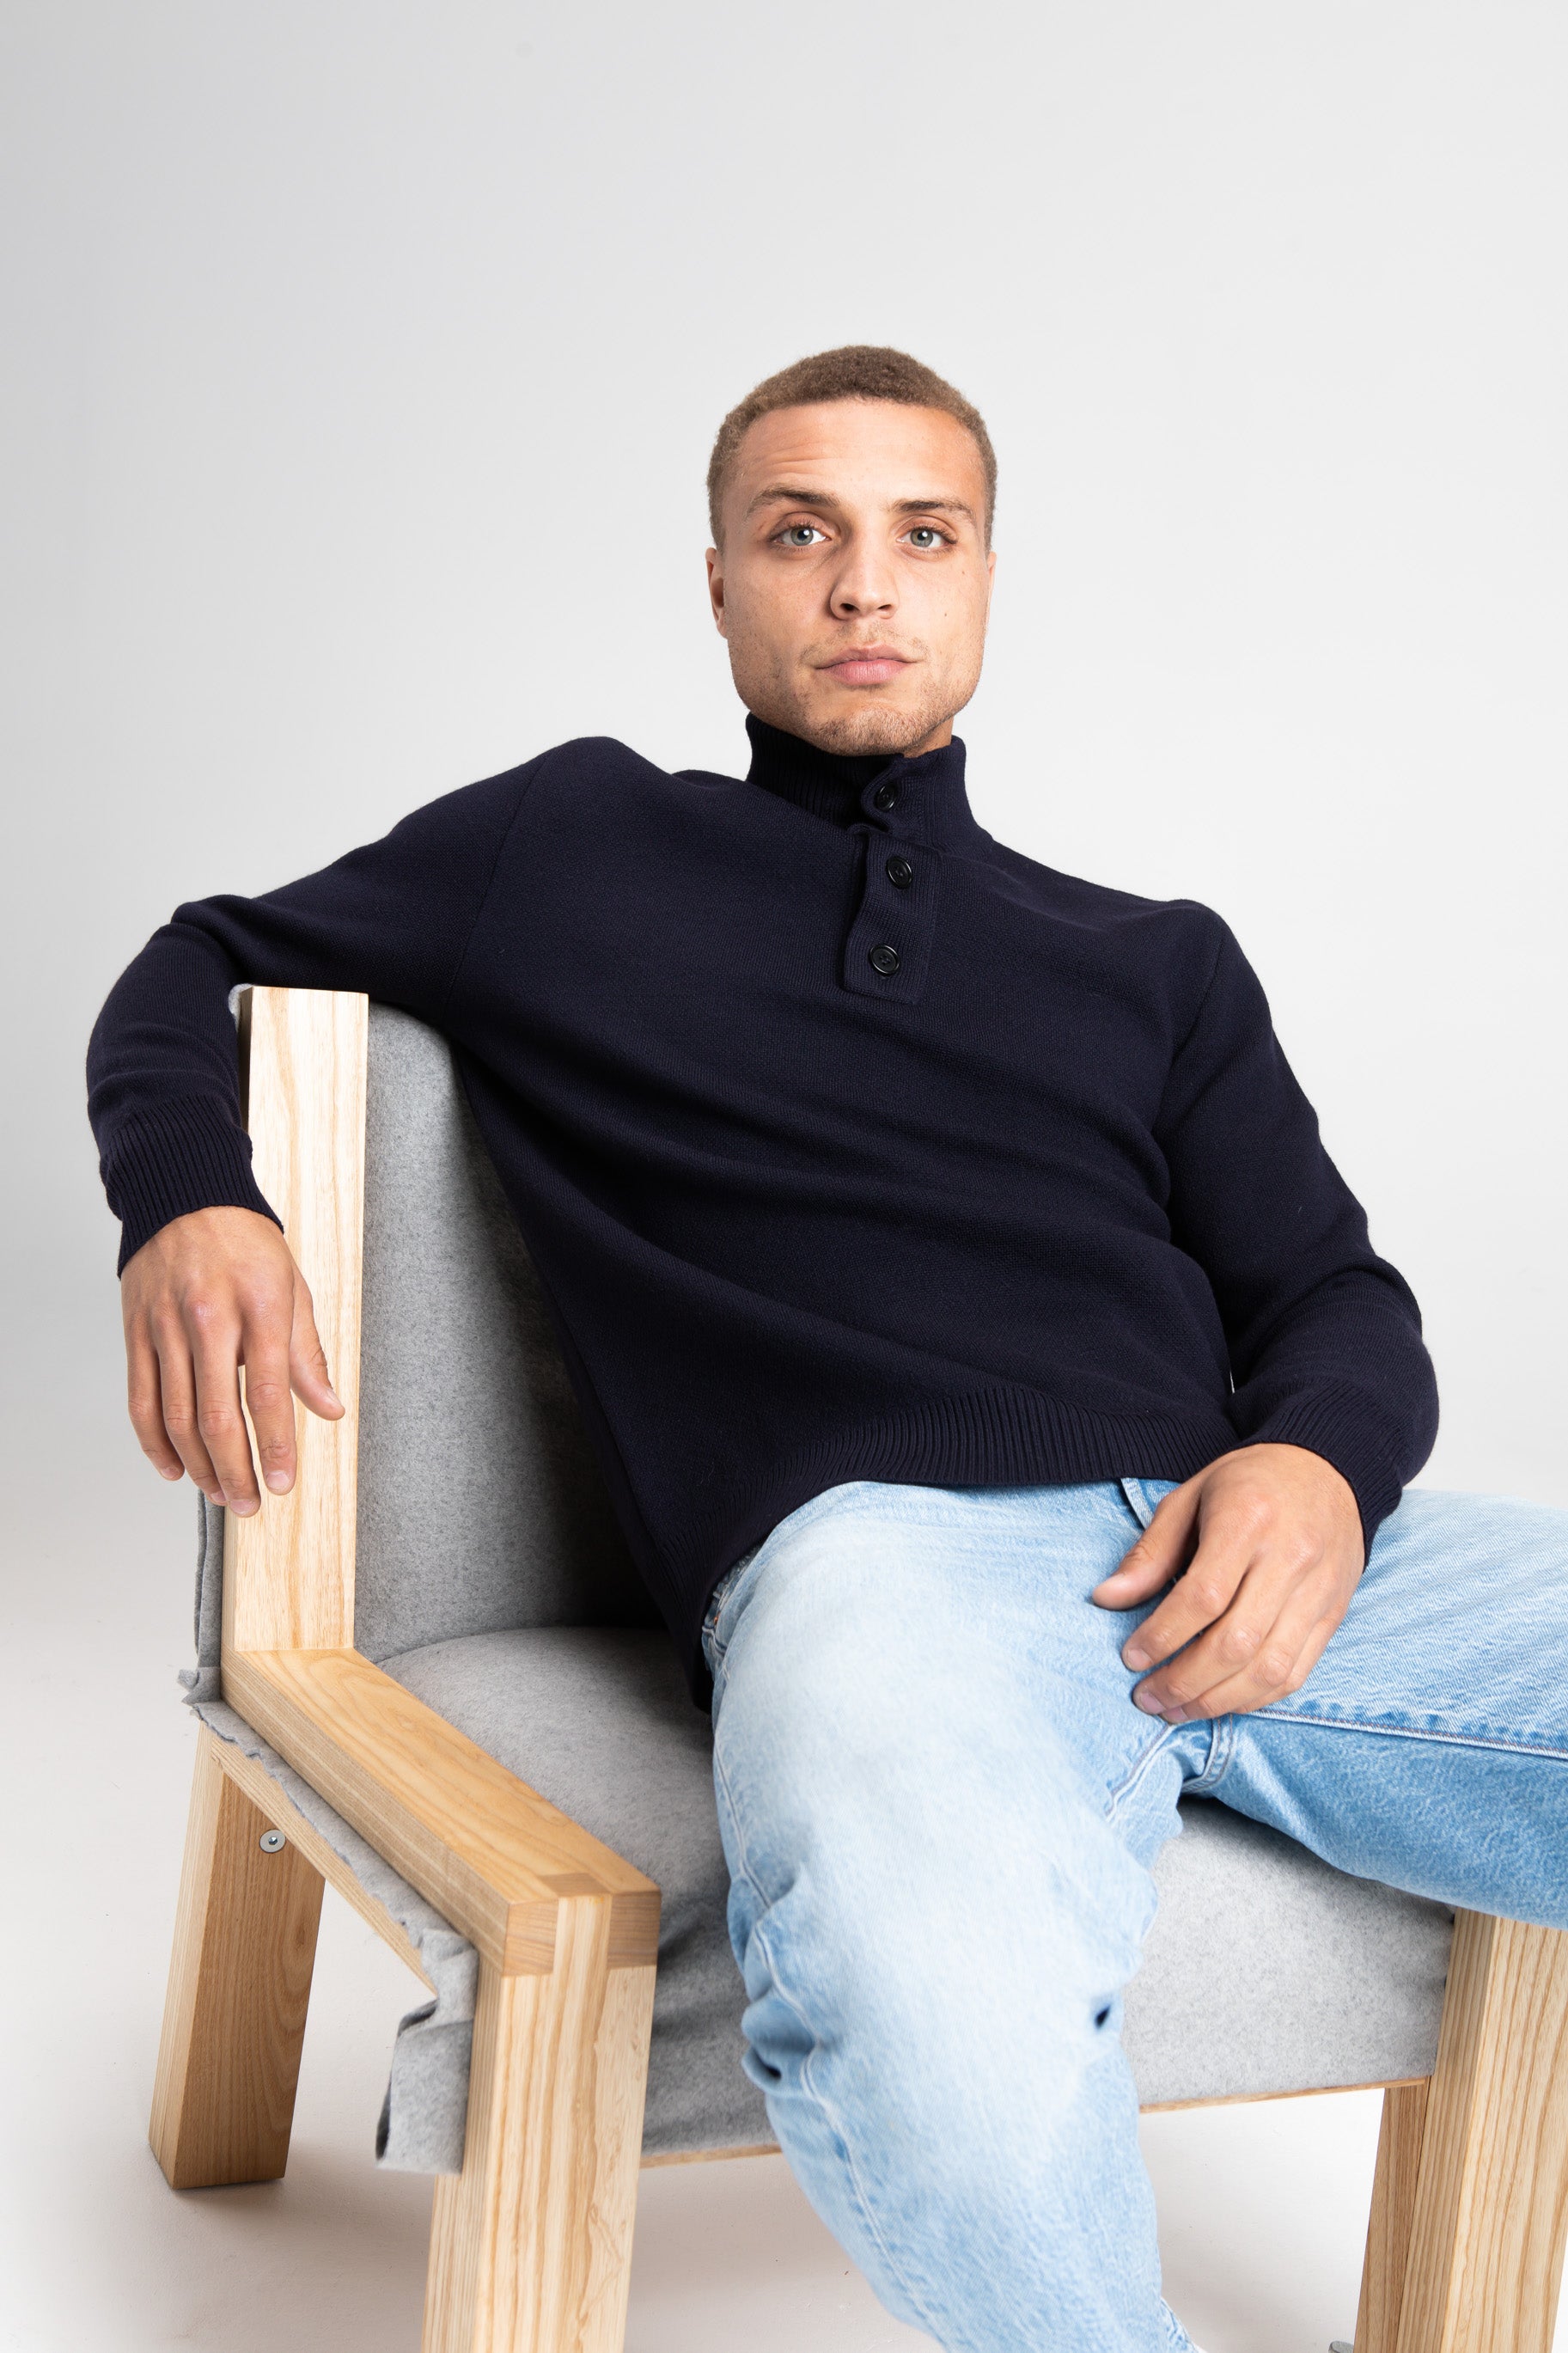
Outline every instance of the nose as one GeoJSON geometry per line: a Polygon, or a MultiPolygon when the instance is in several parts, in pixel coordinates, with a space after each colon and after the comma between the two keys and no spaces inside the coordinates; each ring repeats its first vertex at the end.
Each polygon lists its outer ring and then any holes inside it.
{"type": "Polygon", "coordinates": [[[898,601],[895,574],[885,553],[868,545],[857,545],[847,551],[845,563],[834,578],[830,592],[830,609],[836,618],[851,619],[889,615],[896,609],[898,601]]]}

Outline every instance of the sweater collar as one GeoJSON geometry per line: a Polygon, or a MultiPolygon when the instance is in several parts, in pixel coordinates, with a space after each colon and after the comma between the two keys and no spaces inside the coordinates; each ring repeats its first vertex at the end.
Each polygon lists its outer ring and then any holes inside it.
{"type": "Polygon", "coordinates": [[[911,758],[897,754],[847,755],[826,753],[749,714],[745,723],[753,752],[747,780],[844,828],[868,822],[881,830],[948,849],[973,839],[982,832],[969,807],[964,784],[965,751],[961,740],[911,758]],[[895,793],[890,808],[877,799],[890,786],[895,793]]]}

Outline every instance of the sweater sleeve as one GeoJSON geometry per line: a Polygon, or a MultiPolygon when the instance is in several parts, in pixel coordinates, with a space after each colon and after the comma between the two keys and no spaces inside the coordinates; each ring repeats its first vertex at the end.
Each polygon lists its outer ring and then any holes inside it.
{"type": "Polygon", "coordinates": [[[205,1207],[239,1206],[276,1217],[256,1184],[241,1116],[231,990],[243,983],[360,991],[433,1022],[439,1019],[509,833],[540,761],[431,802],[376,842],[352,851],[319,872],[255,898],[217,897],[180,906],[128,967],[110,992],[91,1034],[87,1062],[89,1109],[108,1201],[123,1224],[119,1269],[172,1219],[205,1207]]]}
{"type": "Polygon", "coordinates": [[[1365,1216],[1322,1146],[1315,1115],[1279,1049],[1263,990],[1230,932],[1214,917],[1222,937],[1203,1002],[1173,1060],[1156,1131],[1170,1169],[1172,1238],[1205,1268],[1220,1311],[1235,1383],[1230,1414],[1242,1443],[1288,1442],[1319,1453],[1342,1472],[1355,1493],[1367,1543],[1429,1453],[1436,1432],[1437,1390],[1415,1297],[1396,1270],[1372,1250],[1365,1216]]]}

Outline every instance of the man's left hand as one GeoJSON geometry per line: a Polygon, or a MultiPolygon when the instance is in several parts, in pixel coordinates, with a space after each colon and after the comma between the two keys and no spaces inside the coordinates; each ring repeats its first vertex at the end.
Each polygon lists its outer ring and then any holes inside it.
{"type": "Polygon", "coordinates": [[[1364,1566],[1365,1547],[1358,1506],[1349,1483],[1326,1460],[1300,1447],[1266,1442],[1224,1455],[1162,1500],[1147,1530],[1091,1598],[1108,1610],[1131,1609],[1170,1585],[1166,1599],[1131,1635],[1121,1652],[1124,1663],[1138,1673],[1152,1668],[1132,1694],[1140,1707],[1173,1724],[1256,1709],[1300,1689],[1344,1614],[1364,1566]]]}

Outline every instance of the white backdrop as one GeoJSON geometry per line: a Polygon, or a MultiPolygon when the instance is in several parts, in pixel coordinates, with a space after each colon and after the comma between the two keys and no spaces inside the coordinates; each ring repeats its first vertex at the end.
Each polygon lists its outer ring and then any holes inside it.
{"type": "MultiPolygon", "coordinates": [[[[4,988],[7,1115],[0,1178],[5,1326],[6,1883],[55,1926],[47,2002],[29,1986],[0,2102],[6,2353],[415,2344],[425,2189],[367,2166],[402,1973],[341,1906],[325,1922],[292,2168],[279,2189],[171,2200],[142,2146],[190,1762],[170,1672],[187,1653],[190,1502],[144,1468],[122,1416],[114,1246],[81,1105],[86,1032],[113,976],[180,898],[279,882],[383,830],[411,806],[574,733],[617,733],[664,764],[733,766],[744,742],[703,592],[703,466],[720,414],[763,372],[846,339],[898,342],[950,375],[987,413],[1001,456],[1000,575],[991,661],[964,732],[981,821],[1037,857],[1116,884],[1215,903],[1250,951],[1334,1152],[1426,1308],[1446,1409],[1429,1479],[1567,1502],[1563,882],[1568,21],[1558,0],[921,0],[531,7],[489,0],[9,0],[0,27],[0,218],[5,229],[4,988]]],[[[1351,2336],[1376,2107],[1357,2098],[1150,2123],[1171,2295],[1214,2353],[1351,2336]]],[[[901,2348],[775,2167],[650,2174],[639,2212],[632,2353],[901,2348]]]]}
{"type": "Polygon", "coordinates": [[[966,7],[609,5],[546,12],[491,1],[121,6],[12,3],[6,217],[23,232],[11,321],[16,574],[6,946],[18,1119],[5,1168],[17,1288],[81,1362],[112,1336],[111,1240],[79,1103],[85,1030],[113,974],[180,897],[278,882],[381,830],[412,805],[575,733],[616,733],[663,763],[733,767],[745,747],[702,586],[702,468],[717,417],[757,376],[805,351],[851,338],[901,343],[951,375],[987,412],[1001,457],[999,598],[986,680],[966,722],[975,808],[993,831],[1043,860],[1141,891],[1212,902],[1252,953],[1332,1148],[1426,1308],[1446,1404],[1433,1479],[1565,1497],[1563,819],[1567,22],[1559,8],[1509,0],[966,7]]]}

